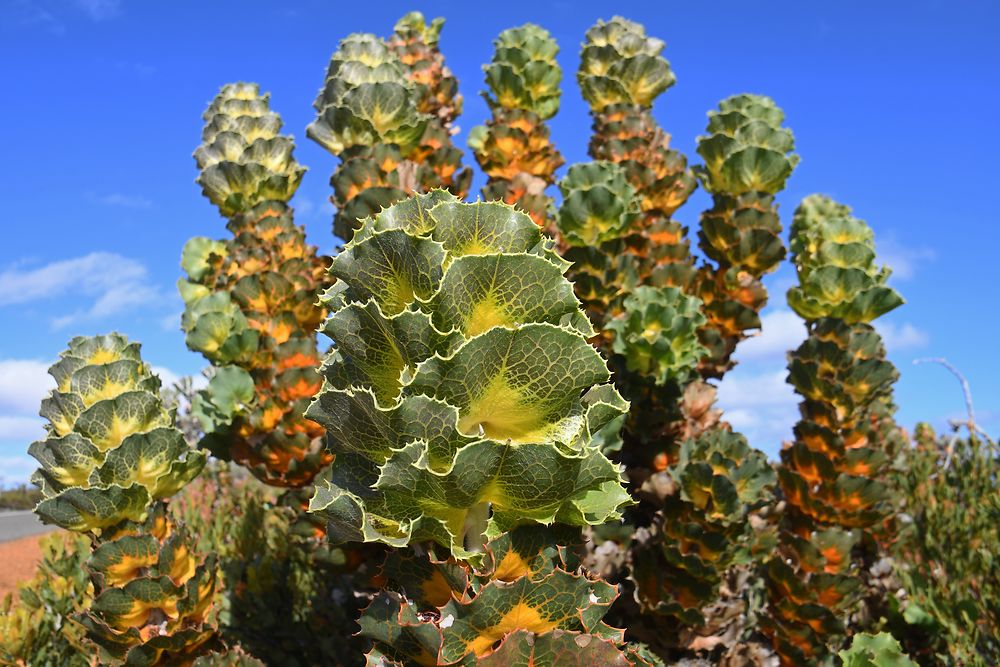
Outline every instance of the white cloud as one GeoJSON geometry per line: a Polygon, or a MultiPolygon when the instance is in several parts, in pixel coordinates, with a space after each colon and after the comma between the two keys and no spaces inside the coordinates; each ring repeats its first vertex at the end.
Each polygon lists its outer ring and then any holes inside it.
{"type": "Polygon", "coordinates": [[[183,311],[179,311],[163,317],[160,321],[160,325],[163,330],[170,331],[178,331],[180,328],[183,311]]]}
{"type": "Polygon", "coordinates": [[[98,22],[116,17],[120,12],[121,0],[75,0],[78,7],[84,11],[93,21],[98,22]]]}
{"type": "Polygon", "coordinates": [[[874,325],[882,337],[887,350],[891,353],[899,350],[919,348],[926,346],[929,342],[929,335],[908,322],[898,325],[888,322],[879,322],[874,325]]]}
{"type": "Polygon", "coordinates": [[[160,378],[162,387],[169,388],[179,380],[181,376],[180,376],[169,369],[161,366],[151,366],[151,371],[160,378]]]}
{"type": "MultiPolygon", "coordinates": [[[[12,484],[20,484],[27,483],[31,474],[37,466],[37,461],[26,454],[17,455],[12,453],[8,455],[0,456],[0,486],[4,486],[12,484]]],[[[1,448],[0,453],[6,453],[1,448]]]]}
{"type": "Polygon", "coordinates": [[[907,280],[912,278],[921,265],[934,260],[936,255],[933,249],[924,247],[910,247],[898,241],[893,235],[889,234],[882,238],[876,238],[877,261],[890,267],[896,280],[907,280]]]}
{"type": "Polygon", "coordinates": [[[3,440],[11,440],[25,443],[23,448],[27,449],[27,444],[43,437],[45,433],[44,428],[44,420],[39,417],[19,416],[0,416],[0,431],[3,435],[3,440]]]}
{"type": "Polygon", "coordinates": [[[768,360],[783,364],[787,352],[798,347],[807,336],[803,320],[792,311],[787,309],[767,311],[761,318],[762,328],[760,333],[742,342],[737,349],[736,358],[739,362],[768,360]]]}
{"type": "Polygon", "coordinates": [[[160,302],[158,290],[149,284],[148,270],[141,262],[114,253],[94,252],[82,257],[52,262],[37,268],[28,269],[22,264],[15,265],[0,273],[0,306],[17,304],[68,296],[85,296],[93,299],[89,306],[53,319],[52,323],[55,328],[61,328],[78,321],[103,318],[120,312],[130,307],[156,304],[160,302]]]}
{"type": "Polygon", "coordinates": [[[147,209],[152,208],[153,204],[152,200],[142,196],[119,193],[111,193],[104,195],[97,195],[93,193],[87,193],[87,198],[105,205],[136,209],[147,209]]]}
{"type": "MultiPolygon", "coordinates": [[[[0,361],[0,411],[30,414],[38,410],[39,403],[55,385],[54,379],[48,374],[49,363],[36,360],[7,359],[0,361]]],[[[6,433],[7,429],[0,425],[0,433],[6,433]]]]}
{"type": "Polygon", "coordinates": [[[3,17],[10,20],[11,24],[26,27],[32,27],[37,26],[45,29],[52,34],[60,35],[66,32],[65,26],[49,11],[33,0],[12,0],[6,9],[11,15],[3,17]]]}
{"type": "Polygon", "coordinates": [[[787,371],[770,369],[763,372],[756,372],[747,367],[737,367],[726,375],[719,387],[718,404],[724,411],[724,419],[730,423],[736,431],[743,433],[751,445],[776,458],[783,442],[792,438],[792,428],[798,418],[798,398],[793,389],[786,381],[787,371]]]}

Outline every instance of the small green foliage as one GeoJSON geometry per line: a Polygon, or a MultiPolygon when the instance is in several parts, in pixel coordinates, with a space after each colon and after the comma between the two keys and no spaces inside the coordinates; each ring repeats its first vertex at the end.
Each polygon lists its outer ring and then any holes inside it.
{"type": "Polygon", "coordinates": [[[1000,451],[982,435],[951,433],[938,436],[928,424],[918,424],[913,445],[904,449],[902,464],[893,472],[893,489],[904,498],[900,510],[907,515],[893,549],[897,572],[907,593],[903,614],[908,634],[906,648],[914,656],[924,655],[940,663],[982,666],[997,664],[1000,659],[1000,580],[994,575],[1000,567],[1000,506],[998,488],[1000,476],[1000,451]]]}
{"type": "Polygon", "coordinates": [[[706,321],[700,310],[701,300],[686,295],[675,287],[656,288],[642,285],[625,299],[623,313],[609,322],[606,329],[614,335],[612,350],[624,358],[627,370],[651,377],[659,386],[673,381],[681,386],[693,377],[699,360],[704,355],[704,349],[697,340],[696,331],[706,321]]]}
{"type": "Polygon", "coordinates": [[[577,78],[583,95],[593,110],[600,111],[610,106],[621,104],[649,107],[657,96],[674,84],[676,79],[667,60],[660,55],[664,47],[664,41],[646,36],[644,26],[620,17],[615,17],[609,22],[600,21],[587,31],[577,78]]]}
{"type": "Polygon", "coordinates": [[[894,290],[885,284],[890,274],[888,267],[876,267],[873,231],[865,222],[850,215],[850,208],[821,195],[811,195],[803,200],[795,214],[791,231],[791,246],[800,284],[788,291],[788,304],[803,318],[813,321],[822,317],[834,317],[850,323],[869,322],[901,305],[904,301],[894,290]]]}
{"type": "Polygon", "coordinates": [[[903,653],[899,643],[889,634],[884,632],[876,635],[865,633],[854,635],[850,648],[839,652],[844,667],[916,667],[916,663],[911,660],[903,653]]]}
{"type": "Polygon", "coordinates": [[[0,603],[0,665],[36,665],[40,667],[85,667],[90,664],[84,647],[83,628],[71,619],[90,607],[94,590],[84,566],[90,549],[90,540],[84,535],[60,533],[53,533],[41,540],[42,557],[34,578],[19,585],[15,596],[9,593],[0,603]]]}
{"type": "Polygon", "coordinates": [[[781,126],[785,113],[767,96],[744,94],[734,96],[720,102],[718,111],[709,112],[708,135],[698,139],[698,152],[705,161],[704,169],[698,173],[703,186],[711,194],[724,194],[734,197],[747,193],[774,194],[783,189],[786,181],[798,163],[800,157],[790,152],[794,150],[794,138],[790,130],[781,126]]]}
{"type": "Polygon", "coordinates": [[[195,152],[194,157],[201,171],[198,180],[206,197],[219,207],[221,213],[227,217],[246,210],[264,201],[288,201],[296,190],[306,170],[293,157],[294,142],[291,137],[280,134],[282,123],[280,117],[269,109],[269,94],[260,94],[257,84],[239,82],[225,85],[202,116],[206,122],[203,134],[203,143],[195,152]]]}
{"type": "Polygon", "coordinates": [[[544,120],[553,117],[558,110],[561,93],[560,85],[562,74],[556,59],[558,46],[546,30],[534,24],[526,24],[520,27],[508,29],[502,32],[494,42],[495,50],[492,62],[484,67],[487,85],[492,93],[485,98],[491,107],[529,111],[544,120]]]}
{"type": "Polygon", "coordinates": [[[623,237],[632,232],[632,228],[638,221],[640,209],[634,188],[629,184],[624,169],[617,164],[604,160],[570,166],[566,176],[558,183],[564,199],[559,209],[557,226],[561,239],[568,245],[581,247],[594,246],[623,237]]]}
{"type": "Polygon", "coordinates": [[[332,153],[340,154],[353,147],[372,147],[381,143],[397,145],[403,153],[416,146],[426,128],[427,117],[418,111],[416,90],[406,76],[402,63],[380,38],[370,34],[352,34],[343,40],[331,59],[324,85],[314,103],[318,116],[307,128],[307,135],[332,153]]]}
{"type": "Polygon", "coordinates": [[[775,474],[763,453],[750,447],[742,435],[714,429],[681,444],[677,462],[664,473],[674,482],[674,490],[664,501],[664,505],[652,532],[653,538],[636,551],[632,577],[636,585],[636,596],[644,607],[661,614],[669,614],[689,625],[704,625],[704,612],[719,598],[719,587],[729,567],[750,561],[755,537],[749,515],[773,502],[775,474]]]}

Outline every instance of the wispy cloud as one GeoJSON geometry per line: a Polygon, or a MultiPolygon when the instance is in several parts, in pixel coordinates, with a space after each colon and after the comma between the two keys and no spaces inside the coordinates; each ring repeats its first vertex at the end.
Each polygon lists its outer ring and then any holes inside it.
{"type": "Polygon", "coordinates": [[[798,399],[793,389],[786,381],[787,371],[783,369],[770,369],[760,372],[751,371],[749,367],[738,367],[725,376],[719,387],[719,405],[724,411],[724,418],[731,423],[734,429],[744,434],[751,444],[773,457],[777,456],[782,443],[792,438],[792,428],[798,417],[798,399]]]}
{"type": "Polygon", "coordinates": [[[3,17],[9,21],[9,25],[22,28],[40,28],[56,35],[63,35],[66,31],[66,27],[54,14],[35,0],[13,0],[6,7],[5,12],[7,16],[3,17]]]}
{"type": "Polygon", "coordinates": [[[0,359],[0,471],[0,485],[26,482],[34,466],[34,460],[26,455],[28,444],[44,436],[44,422],[37,414],[41,401],[54,386],[54,379],[46,373],[50,363],[32,359],[0,359]]]}
{"type": "Polygon", "coordinates": [[[927,333],[908,322],[899,325],[889,322],[879,322],[874,325],[882,337],[887,350],[891,352],[925,347],[929,342],[930,338],[927,333]]]}
{"type": "Polygon", "coordinates": [[[125,208],[140,209],[147,209],[152,208],[153,202],[149,199],[142,196],[119,193],[112,193],[103,195],[99,195],[89,191],[86,195],[87,199],[105,205],[125,208]]]}
{"type": "Polygon", "coordinates": [[[160,303],[158,290],[150,284],[147,268],[140,262],[114,253],[95,252],[81,257],[57,261],[35,268],[26,268],[23,263],[9,268],[0,273],[0,306],[14,305],[70,296],[90,297],[89,305],[53,319],[52,323],[55,328],[62,328],[78,321],[104,318],[134,306],[144,306],[160,303]]]}
{"type": "MultiPolygon", "coordinates": [[[[7,414],[11,413],[25,415],[37,412],[40,400],[55,386],[54,379],[47,373],[50,363],[41,360],[21,359],[2,359],[0,363],[0,414],[7,414]]],[[[6,431],[1,426],[0,431],[6,431]]]]}
{"type": "Polygon", "coordinates": [[[762,328],[760,333],[740,344],[737,354],[738,361],[743,362],[771,361],[783,364],[787,352],[796,348],[807,337],[803,320],[792,311],[787,309],[776,309],[765,313],[761,318],[762,328]]]}
{"type": "Polygon", "coordinates": [[[893,277],[899,280],[911,280],[922,265],[933,261],[936,257],[936,253],[932,248],[924,247],[912,247],[900,241],[892,234],[876,237],[876,247],[878,255],[878,260],[891,268],[893,272],[893,277]]]}
{"type": "Polygon", "coordinates": [[[120,0],[75,0],[75,4],[86,13],[89,18],[95,22],[99,22],[114,18],[120,14],[121,6],[120,0]]]}
{"type": "Polygon", "coordinates": [[[64,10],[68,7],[78,9],[89,19],[94,22],[102,22],[118,17],[121,13],[121,0],[73,0],[69,2],[62,0],[8,0],[2,10],[4,22],[8,25],[23,28],[39,28],[55,35],[61,35],[67,33],[66,18],[64,10]]]}

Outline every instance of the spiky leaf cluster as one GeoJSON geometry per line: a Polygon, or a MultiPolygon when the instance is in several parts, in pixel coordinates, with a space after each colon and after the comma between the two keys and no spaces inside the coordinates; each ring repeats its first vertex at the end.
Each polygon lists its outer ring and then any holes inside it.
{"type": "MultiPolygon", "coordinates": [[[[769,583],[773,615],[772,636],[775,648],[786,661],[794,662],[826,655],[833,638],[843,632],[842,619],[855,603],[860,582],[854,574],[858,565],[850,551],[859,540],[865,543],[890,510],[884,476],[889,458],[897,447],[892,414],[892,386],[898,376],[875,329],[860,319],[872,319],[880,313],[863,307],[836,310],[849,318],[824,317],[822,312],[807,318],[809,336],[790,356],[788,380],[802,397],[800,421],[795,425],[795,440],[782,450],[779,479],[787,505],[782,536],[782,557],[770,564],[769,583]],[[855,317],[867,309],[871,317],[855,317]]],[[[826,199],[807,198],[796,213],[796,257],[809,268],[799,274],[808,281],[813,266],[807,257],[832,258],[844,238],[867,238],[869,243],[862,246],[867,264],[873,266],[874,255],[869,228],[853,218],[841,224],[847,208],[826,199]]],[[[843,285],[844,301],[851,301],[851,284],[843,285]]],[[[840,257],[856,257],[854,249],[842,253],[840,257]]],[[[897,305],[902,299],[890,291],[897,305]]]]}
{"type": "Polygon", "coordinates": [[[201,171],[197,180],[206,196],[228,217],[266,201],[287,202],[297,189],[306,170],[293,157],[294,142],[290,136],[280,134],[282,123],[280,116],[269,109],[269,94],[260,94],[258,84],[240,82],[225,85],[203,114],[206,124],[202,134],[203,143],[193,154],[201,171]]]}
{"type": "Polygon", "coordinates": [[[782,540],[782,557],[770,562],[769,581],[773,624],[769,627],[776,651],[791,663],[824,655],[834,638],[844,633],[843,617],[858,603],[860,581],[852,550],[861,538],[884,518],[888,509],[888,491],[882,478],[888,459],[888,442],[878,425],[886,406],[890,406],[892,384],[899,375],[887,359],[879,336],[870,325],[849,325],[833,318],[815,322],[808,338],[791,356],[789,381],[804,399],[800,406],[802,417],[795,427],[795,440],[781,452],[779,480],[788,508],[782,540]]]}
{"type": "Polygon", "coordinates": [[[650,378],[659,386],[671,381],[681,386],[694,377],[698,362],[705,350],[697,340],[697,328],[706,321],[700,311],[701,302],[697,298],[686,295],[676,287],[639,286],[623,302],[623,312],[606,324],[606,330],[613,335],[612,350],[623,358],[627,370],[650,378]]]}
{"type": "Polygon", "coordinates": [[[903,653],[898,641],[889,633],[883,632],[876,635],[863,633],[854,636],[850,648],[839,652],[839,656],[843,662],[844,667],[918,667],[916,663],[903,653]]]}
{"type": "Polygon", "coordinates": [[[752,531],[749,514],[771,502],[775,483],[775,474],[763,453],[750,447],[742,435],[719,429],[707,432],[682,444],[675,464],[661,474],[672,480],[674,491],[665,498],[663,508],[657,515],[651,539],[647,540],[636,553],[632,576],[636,585],[636,596],[644,608],[674,616],[687,625],[699,626],[705,623],[703,609],[718,599],[720,582],[730,566],[750,560],[752,531]]]}
{"type": "Polygon", "coordinates": [[[696,180],[683,155],[669,146],[670,138],[653,117],[651,110],[654,99],[672,85],[675,80],[669,63],[661,54],[665,43],[647,35],[641,25],[620,17],[607,22],[600,21],[587,31],[577,77],[594,119],[589,152],[594,159],[614,162],[622,165],[629,181],[638,194],[643,214],[628,246],[643,282],[684,287],[690,282],[693,270],[685,228],[670,217],[686,201],[696,186],[696,180]]]}
{"type": "Polygon", "coordinates": [[[705,162],[699,176],[705,189],[712,194],[722,194],[734,197],[748,193],[774,194],[783,189],[786,181],[798,163],[799,157],[794,154],[794,138],[791,131],[781,126],[785,113],[767,96],[743,94],[730,97],[720,102],[718,111],[709,112],[708,135],[698,139],[698,152],[705,162]]]}
{"type": "Polygon", "coordinates": [[[599,330],[621,309],[621,295],[637,282],[631,263],[624,256],[627,236],[634,232],[640,214],[639,201],[621,166],[613,162],[595,161],[573,165],[559,184],[564,199],[557,215],[556,226],[564,257],[573,264],[568,273],[577,296],[583,303],[592,321],[599,330]]]}
{"type": "Polygon", "coordinates": [[[417,91],[408,79],[402,62],[387,46],[383,40],[374,35],[356,33],[345,38],[331,58],[323,86],[313,104],[318,116],[307,128],[307,135],[336,156],[354,147],[373,147],[380,144],[395,144],[404,153],[416,146],[427,124],[427,117],[417,110],[417,91]]]}
{"type": "Polygon", "coordinates": [[[524,526],[487,543],[481,568],[474,569],[450,560],[439,560],[427,555],[391,554],[383,570],[391,591],[381,593],[366,610],[360,622],[362,635],[374,641],[367,663],[397,666],[414,664],[511,667],[576,664],[628,667],[649,665],[632,650],[623,648],[623,632],[608,626],[601,620],[617,595],[614,585],[567,571],[566,557],[572,553],[553,544],[551,531],[524,526]]]}
{"type": "MultiPolygon", "coordinates": [[[[315,331],[323,317],[323,310],[316,305],[317,293],[324,284],[327,259],[318,256],[315,247],[307,245],[302,227],[294,225],[292,209],[286,204],[289,194],[283,198],[258,202],[240,200],[231,210],[227,227],[233,236],[222,242],[200,237],[190,239],[184,248],[181,265],[188,276],[177,283],[186,306],[182,321],[188,347],[201,353],[219,369],[208,388],[194,403],[208,437],[205,442],[217,455],[233,459],[251,468],[263,481],[282,486],[305,486],[329,460],[322,452],[322,428],[301,416],[309,400],[320,387],[315,331]]],[[[231,93],[233,86],[225,86],[209,109],[221,106],[231,93]]],[[[291,154],[292,138],[280,136],[291,154]]],[[[207,143],[196,151],[196,158],[211,148],[207,143]]],[[[218,118],[206,113],[211,128],[218,118]]]]}
{"type": "Polygon", "coordinates": [[[206,622],[216,590],[216,559],[214,553],[201,561],[193,551],[195,539],[171,520],[163,503],[158,503],[142,523],[125,522],[104,536],[92,552],[87,565],[95,585],[96,594],[88,611],[78,618],[89,636],[112,660],[131,665],[154,665],[195,658],[215,635],[215,629],[206,622]]]}
{"type": "Polygon", "coordinates": [[[332,313],[323,329],[336,343],[324,366],[325,386],[306,414],[327,427],[329,449],[337,456],[330,481],[320,484],[309,508],[329,521],[329,533],[334,540],[379,541],[398,546],[431,539],[461,556],[475,558],[484,539],[519,524],[559,522],[576,526],[616,518],[627,497],[620,485],[620,473],[598,450],[593,436],[628,408],[608,382],[609,374],[602,358],[585,340],[593,331],[563,274],[567,265],[553,252],[529,217],[502,203],[463,204],[444,191],[434,191],[388,208],[367,221],[332,264],[331,273],[339,280],[323,298],[332,313]]]}
{"type": "Polygon", "coordinates": [[[566,245],[577,247],[595,246],[624,237],[630,232],[639,215],[639,208],[634,189],[627,180],[624,170],[617,164],[603,161],[572,165],[558,186],[564,198],[558,213],[557,225],[560,237],[566,245]]]}
{"type": "Polygon", "coordinates": [[[702,373],[705,377],[721,377],[733,364],[731,357],[738,343],[746,337],[747,331],[760,328],[759,312],[767,302],[767,293],[760,281],[763,275],[774,270],[785,256],[786,250],[780,236],[782,227],[774,199],[798,163],[792,132],[783,126],[784,113],[769,97],[745,94],[721,100],[718,111],[709,112],[708,135],[698,138],[698,151],[706,163],[697,172],[705,189],[713,195],[713,207],[701,214],[700,248],[717,266],[706,265],[698,271],[696,290],[705,303],[708,323],[700,335],[710,353],[703,362],[702,373]]]}
{"type": "Polygon", "coordinates": [[[562,76],[561,69],[556,61],[558,46],[547,31],[533,23],[503,31],[494,42],[495,50],[492,62],[484,67],[489,92],[485,96],[491,108],[516,109],[532,112],[542,120],[550,119],[558,111],[561,94],[560,84],[562,76]]]}
{"type": "Polygon", "coordinates": [[[436,187],[446,188],[458,197],[464,197],[471,181],[472,169],[461,165],[462,151],[454,146],[452,136],[458,130],[452,125],[462,109],[463,98],[458,92],[458,81],[444,62],[439,46],[440,35],[445,20],[439,17],[428,23],[421,12],[410,12],[397,22],[387,44],[403,65],[406,75],[418,93],[417,110],[429,116],[427,127],[417,147],[409,157],[421,165],[417,179],[422,192],[436,187]]]}
{"type": "Polygon", "coordinates": [[[836,528],[808,531],[805,535],[788,532],[782,532],[779,554],[768,562],[767,573],[770,613],[763,619],[762,630],[771,637],[773,646],[785,665],[806,664],[820,661],[828,656],[827,642],[832,643],[845,634],[844,617],[860,598],[860,580],[851,554],[859,539],[858,532],[836,528]]]}
{"type": "Polygon", "coordinates": [[[657,96],[675,83],[676,79],[667,61],[660,55],[665,45],[663,41],[646,35],[642,25],[617,16],[610,21],[600,21],[588,30],[577,77],[584,97],[593,109],[604,109],[612,105],[625,104],[649,107],[657,96]]]}
{"type": "Polygon", "coordinates": [[[323,86],[314,104],[318,117],[307,127],[307,135],[342,160],[330,180],[334,190],[333,202],[337,210],[333,232],[348,241],[361,220],[413,193],[443,186],[463,195],[472,174],[461,168],[459,151],[451,143],[449,125],[439,116],[433,116],[420,109],[428,106],[429,85],[433,83],[421,74],[428,67],[444,79],[443,60],[435,48],[440,25],[421,28],[422,17],[407,16],[398,27],[399,31],[388,44],[373,34],[353,34],[342,40],[329,65],[323,86]],[[420,53],[424,53],[431,62],[425,66],[420,53]]]}
{"type": "Polygon", "coordinates": [[[405,67],[408,77],[416,85],[419,95],[418,110],[435,117],[448,128],[462,112],[463,97],[458,93],[458,82],[449,68],[445,66],[443,56],[439,48],[440,35],[445,22],[442,17],[437,17],[428,23],[421,11],[413,11],[400,18],[395,25],[393,35],[388,38],[388,46],[399,58],[405,67]]]}
{"type": "Polygon", "coordinates": [[[40,414],[48,421],[45,438],[32,444],[28,451],[41,465],[31,478],[41,489],[44,497],[35,510],[44,521],[69,530],[98,533],[125,520],[141,520],[153,502],[172,495],[197,475],[205,463],[205,453],[190,448],[179,431],[173,427],[173,413],[165,408],[159,394],[160,382],[140,357],[139,345],[118,334],[74,338],[49,371],[57,386],[42,403],[40,414]]]}
{"type": "Polygon", "coordinates": [[[803,318],[809,320],[831,317],[850,323],[869,322],[902,304],[902,298],[886,284],[890,272],[888,268],[875,266],[874,233],[867,224],[851,215],[851,208],[821,195],[812,195],[804,199],[794,215],[791,233],[791,246],[800,284],[790,289],[788,295],[789,305],[803,318]]]}
{"type": "Polygon", "coordinates": [[[76,337],[50,370],[57,387],[42,403],[41,414],[49,420],[46,439],[32,444],[28,452],[42,464],[33,477],[45,496],[35,510],[44,522],[93,535],[94,549],[86,564],[94,582],[95,599],[79,618],[89,637],[115,659],[139,665],[154,664],[164,654],[192,653],[215,634],[204,622],[215,586],[215,565],[212,558],[200,565],[187,536],[170,525],[163,502],[194,478],[205,464],[205,453],[190,448],[174,424],[174,413],[165,408],[159,394],[160,383],[140,358],[139,345],[116,333],[88,338],[76,337]]]}
{"type": "Polygon", "coordinates": [[[565,162],[551,141],[545,120],[555,115],[559,107],[561,70],[555,58],[559,48],[547,31],[533,24],[505,30],[494,42],[495,50],[492,62],[484,67],[489,92],[484,93],[493,116],[485,125],[473,128],[469,135],[469,145],[489,181],[482,193],[485,199],[499,199],[518,206],[530,214],[537,224],[544,226],[549,222],[552,199],[543,193],[555,180],[554,171],[565,162]]]}

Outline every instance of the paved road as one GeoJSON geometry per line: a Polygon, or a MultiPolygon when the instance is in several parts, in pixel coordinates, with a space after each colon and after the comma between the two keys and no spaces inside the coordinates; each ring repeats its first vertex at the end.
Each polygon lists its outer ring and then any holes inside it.
{"type": "Polygon", "coordinates": [[[0,542],[8,541],[31,535],[52,531],[55,527],[42,524],[31,510],[24,511],[0,512],[0,542]]]}

